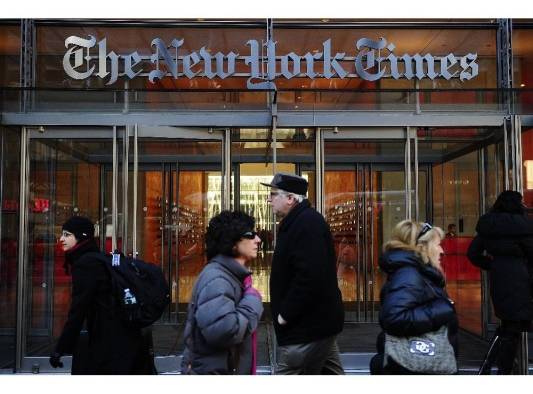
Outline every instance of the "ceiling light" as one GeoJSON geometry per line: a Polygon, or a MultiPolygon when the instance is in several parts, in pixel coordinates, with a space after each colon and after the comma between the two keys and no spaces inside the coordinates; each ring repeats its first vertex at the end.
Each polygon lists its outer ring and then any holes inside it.
{"type": "Polygon", "coordinates": [[[519,85],[521,86],[519,87],[523,87],[527,86],[523,83],[519,85]]]}

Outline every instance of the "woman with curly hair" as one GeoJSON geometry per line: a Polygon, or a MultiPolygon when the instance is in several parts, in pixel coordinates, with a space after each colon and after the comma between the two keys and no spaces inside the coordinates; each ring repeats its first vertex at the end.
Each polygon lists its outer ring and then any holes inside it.
{"type": "Polygon", "coordinates": [[[263,310],[261,294],[252,286],[251,273],[245,265],[257,257],[258,246],[261,241],[254,229],[255,219],[242,212],[224,211],[210,220],[206,235],[206,251],[208,263],[199,275],[192,292],[184,334],[185,346],[182,365],[182,374],[255,374],[256,366],[256,348],[255,333],[263,310]]]}

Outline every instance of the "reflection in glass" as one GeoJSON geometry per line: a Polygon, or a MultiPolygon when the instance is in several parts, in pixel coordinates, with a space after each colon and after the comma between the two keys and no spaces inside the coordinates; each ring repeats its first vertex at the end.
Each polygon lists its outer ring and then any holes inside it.
{"type": "Polygon", "coordinates": [[[358,140],[330,141],[326,140],[324,146],[326,169],[324,174],[325,216],[333,234],[337,261],[337,276],[347,314],[347,320],[356,321],[376,321],[379,305],[379,292],[384,280],[384,274],[379,270],[378,263],[382,245],[390,237],[390,232],[394,225],[406,217],[405,197],[404,154],[404,141],[381,140],[358,140]]]}
{"type": "Polygon", "coordinates": [[[162,320],[168,322],[175,321],[177,314],[184,312],[197,276],[205,264],[205,233],[209,220],[221,211],[222,193],[222,179],[220,170],[205,170],[206,166],[221,168],[221,143],[217,141],[202,141],[147,138],[140,138],[139,143],[139,166],[137,182],[137,251],[140,258],[160,266],[167,277],[171,288],[171,305],[162,320]]]}
{"type": "Polygon", "coordinates": [[[29,290],[29,306],[28,311],[29,329],[26,346],[28,355],[45,355],[49,354],[55,340],[63,328],[71,298],[71,279],[64,269],[64,254],[57,241],[62,224],[72,215],[81,215],[89,217],[96,225],[96,238],[100,245],[105,244],[110,250],[111,240],[111,198],[107,199],[112,193],[109,183],[103,182],[106,178],[105,171],[112,164],[112,139],[31,139],[29,147],[30,167],[29,200],[28,262],[30,274],[26,283],[29,290]],[[103,183],[105,190],[100,190],[103,183]]]}
{"type": "Polygon", "coordinates": [[[20,182],[20,137],[18,129],[2,127],[0,131],[0,172],[1,176],[0,199],[1,203],[0,234],[1,243],[0,256],[0,334],[0,369],[7,368],[14,368],[16,340],[16,292],[17,276],[20,208],[19,204],[20,182]]]}
{"type": "MultiPolygon", "coordinates": [[[[432,207],[433,223],[447,232],[449,227],[455,224],[456,232],[455,236],[448,236],[442,243],[445,254],[442,259],[442,265],[446,276],[448,293],[455,303],[460,325],[464,329],[478,334],[482,334],[481,283],[480,271],[470,263],[466,255],[468,247],[475,233],[475,227],[481,212],[480,206],[479,171],[479,149],[484,140],[498,139],[499,131],[495,129],[434,129],[418,131],[419,145],[418,149],[420,165],[431,167],[432,207]]],[[[494,160],[494,146],[485,150],[487,157],[485,169],[486,187],[486,198],[490,199],[501,180],[498,180],[498,160],[494,160]]]]}

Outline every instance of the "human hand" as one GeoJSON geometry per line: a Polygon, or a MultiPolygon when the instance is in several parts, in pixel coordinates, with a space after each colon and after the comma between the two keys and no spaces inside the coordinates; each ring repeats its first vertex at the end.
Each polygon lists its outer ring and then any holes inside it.
{"type": "Polygon", "coordinates": [[[63,364],[60,360],[62,356],[63,355],[57,352],[53,352],[49,359],[49,361],[50,365],[54,368],[63,368],[63,364]]]}
{"type": "Polygon", "coordinates": [[[244,293],[245,297],[247,295],[251,295],[256,297],[262,300],[262,297],[258,290],[251,286],[249,286],[249,287],[245,289],[244,293]]]}
{"type": "Polygon", "coordinates": [[[278,319],[277,317],[278,322],[280,325],[284,325],[288,323],[287,322],[281,315],[282,314],[278,314],[278,319]]]}

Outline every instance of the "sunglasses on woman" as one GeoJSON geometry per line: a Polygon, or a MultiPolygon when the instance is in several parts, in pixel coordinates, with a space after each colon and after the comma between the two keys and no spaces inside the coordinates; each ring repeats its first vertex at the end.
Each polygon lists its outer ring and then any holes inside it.
{"type": "Polygon", "coordinates": [[[241,233],[241,238],[249,239],[251,240],[255,239],[255,238],[258,234],[257,232],[253,231],[249,231],[242,234],[241,233]]]}

